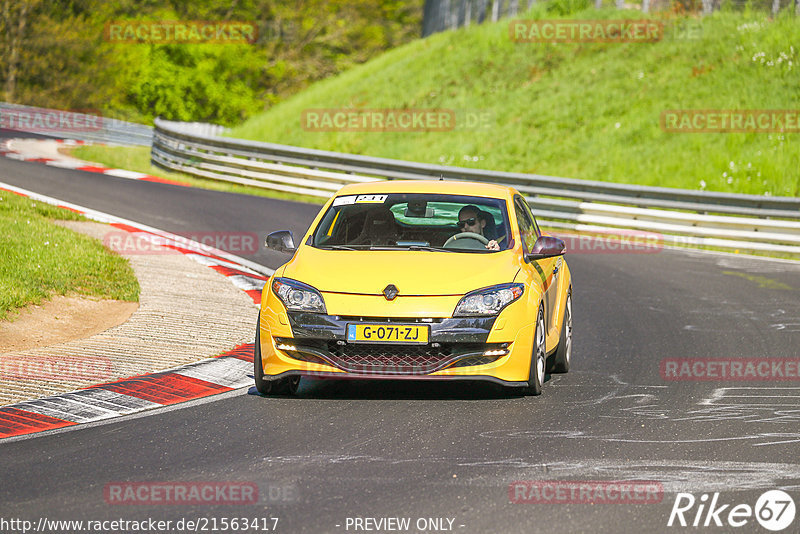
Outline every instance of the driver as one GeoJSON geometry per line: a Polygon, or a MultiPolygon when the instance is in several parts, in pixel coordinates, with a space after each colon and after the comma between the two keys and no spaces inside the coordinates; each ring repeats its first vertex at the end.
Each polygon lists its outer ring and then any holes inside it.
{"type": "MultiPolygon", "coordinates": [[[[471,205],[466,205],[459,212],[457,225],[460,232],[469,232],[478,234],[485,237],[483,232],[487,222],[479,216],[480,210],[477,206],[471,205]]],[[[496,240],[492,239],[485,246],[486,249],[493,250],[500,250],[499,244],[496,240]]]]}

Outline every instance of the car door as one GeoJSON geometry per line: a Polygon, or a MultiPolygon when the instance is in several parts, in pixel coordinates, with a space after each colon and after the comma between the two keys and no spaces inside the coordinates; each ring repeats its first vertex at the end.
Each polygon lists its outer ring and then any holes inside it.
{"type": "MultiPolygon", "coordinates": [[[[541,281],[544,291],[546,329],[548,335],[552,333],[556,318],[554,312],[556,308],[556,285],[557,278],[556,257],[540,260],[533,260],[526,263],[532,277],[541,281]]],[[[523,246],[523,253],[530,252],[541,233],[526,201],[520,196],[516,196],[514,200],[515,212],[523,246]]]]}

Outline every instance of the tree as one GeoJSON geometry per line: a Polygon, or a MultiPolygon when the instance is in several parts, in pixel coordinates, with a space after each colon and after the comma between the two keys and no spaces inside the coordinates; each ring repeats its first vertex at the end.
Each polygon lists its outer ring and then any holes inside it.
{"type": "Polygon", "coordinates": [[[0,51],[0,63],[2,64],[4,81],[3,85],[4,93],[4,99],[9,102],[14,102],[16,97],[17,76],[20,58],[20,50],[24,42],[28,20],[31,11],[41,0],[3,0],[3,6],[0,15],[0,33],[2,37],[0,51]]]}

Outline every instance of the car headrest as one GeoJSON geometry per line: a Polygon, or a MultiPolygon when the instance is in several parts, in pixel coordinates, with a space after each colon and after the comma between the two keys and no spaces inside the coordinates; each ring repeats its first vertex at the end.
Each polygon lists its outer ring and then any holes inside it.
{"type": "Polygon", "coordinates": [[[496,224],[493,216],[488,211],[481,210],[478,215],[480,219],[486,222],[486,224],[483,230],[483,235],[488,239],[492,240],[498,238],[496,224]]]}

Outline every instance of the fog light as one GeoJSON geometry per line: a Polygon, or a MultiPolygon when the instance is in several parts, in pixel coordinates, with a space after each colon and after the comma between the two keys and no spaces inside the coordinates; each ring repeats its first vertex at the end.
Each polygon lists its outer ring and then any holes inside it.
{"type": "Polygon", "coordinates": [[[483,353],[483,355],[488,357],[501,356],[507,355],[510,352],[506,349],[496,349],[494,350],[488,350],[483,353]]]}
{"type": "Polygon", "coordinates": [[[283,351],[296,351],[297,349],[295,346],[283,343],[279,343],[276,348],[283,351]]]}

